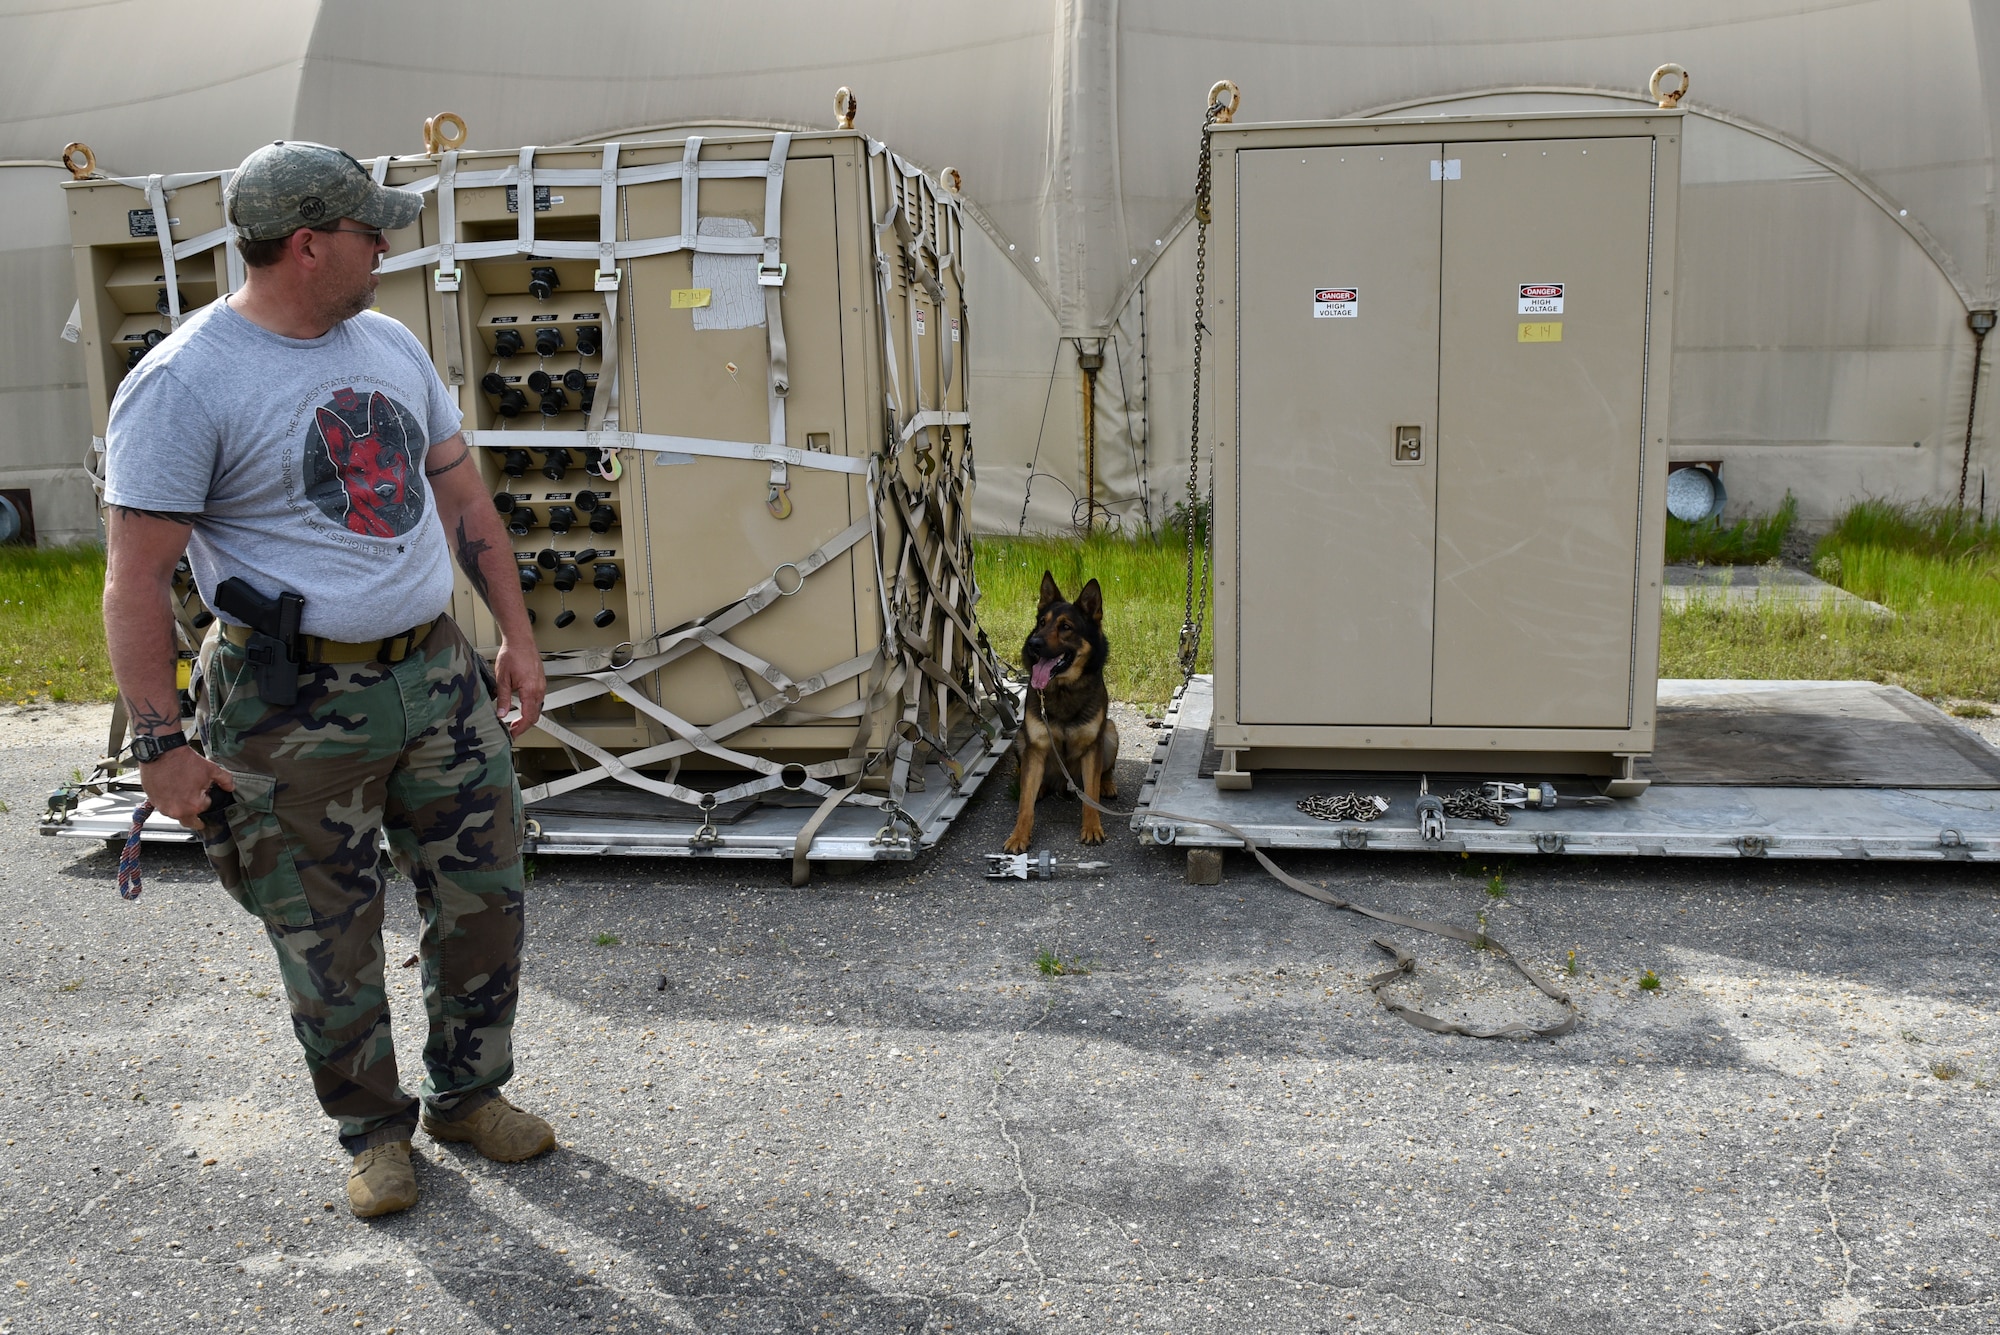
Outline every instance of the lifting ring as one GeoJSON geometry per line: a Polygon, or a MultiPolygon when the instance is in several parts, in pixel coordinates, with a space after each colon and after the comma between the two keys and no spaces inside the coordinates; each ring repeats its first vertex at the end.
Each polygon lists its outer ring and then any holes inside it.
{"type": "Polygon", "coordinates": [[[788,597],[797,594],[803,587],[806,577],[795,562],[780,563],[774,570],[772,578],[773,584],[780,596],[788,597]],[[780,575],[789,568],[797,582],[787,589],[780,575]]]}
{"type": "Polygon", "coordinates": [[[855,116],[858,111],[858,100],[848,87],[843,86],[838,89],[835,96],[834,104],[837,115],[836,128],[843,130],[853,130],[855,116]]]}
{"type": "Polygon", "coordinates": [[[956,168],[948,167],[939,172],[939,184],[949,195],[956,196],[962,192],[962,175],[956,168]]]}
{"type": "Polygon", "coordinates": [[[636,657],[636,646],[630,641],[625,641],[613,646],[609,654],[609,666],[615,669],[620,669],[629,665],[636,657]],[[621,661],[619,655],[622,650],[625,655],[621,661]]]}
{"type": "Polygon", "coordinates": [[[1649,92],[1656,99],[1659,109],[1674,109],[1688,91],[1691,81],[1688,71],[1681,65],[1671,62],[1660,65],[1653,73],[1649,81],[1649,92]],[[1680,87],[1670,92],[1662,92],[1663,79],[1678,75],[1680,87]]]}
{"type": "Polygon", "coordinates": [[[1218,124],[1230,124],[1240,104],[1240,87],[1226,78],[1213,85],[1208,94],[1208,107],[1214,114],[1214,122],[1218,124]],[[1222,99],[1225,89],[1228,95],[1227,103],[1222,99]]]}
{"type": "Polygon", "coordinates": [[[442,112],[428,118],[424,121],[423,135],[426,153],[432,155],[461,148],[466,142],[468,133],[466,123],[462,117],[453,112],[442,112]]]}
{"type": "Polygon", "coordinates": [[[62,163],[71,173],[74,180],[85,180],[95,173],[97,164],[93,151],[87,144],[80,142],[72,142],[65,145],[61,157],[62,163]]]}

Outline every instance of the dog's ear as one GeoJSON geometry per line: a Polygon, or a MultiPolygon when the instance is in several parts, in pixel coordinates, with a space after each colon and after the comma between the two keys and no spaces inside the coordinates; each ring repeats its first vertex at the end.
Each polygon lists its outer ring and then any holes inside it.
{"type": "Polygon", "coordinates": [[[1096,579],[1092,578],[1083,588],[1074,602],[1077,607],[1092,623],[1101,623],[1103,610],[1101,590],[1096,579]]]}
{"type": "Polygon", "coordinates": [[[1054,603],[1064,601],[1063,596],[1050,571],[1045,569],[1041,582],[1038,611],[1045,610],[1054,603]]]}

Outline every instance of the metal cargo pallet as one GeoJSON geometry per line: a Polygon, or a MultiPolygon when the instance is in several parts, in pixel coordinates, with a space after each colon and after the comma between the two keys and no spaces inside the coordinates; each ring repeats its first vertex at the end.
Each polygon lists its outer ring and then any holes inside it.
{"type": "MultiPolygon", "coordinates": [[[[686,808],[664,802],[642,806],[630,798],[646,796],[605,786],[530,805],[526,853],[538,855],[598,855],[790,860],[797,836],[821,802],[815,797],[778,793],[779,801],[751,800],[717,807],[707,822],[684,815],[686,808]]],[[[1012,743],[1008,736],[989,741],[976,731],[952,757],[963,775],[958,780],[935,759],[913,773],[899,816],[886,817],[881,808],[853,805],[838,807],[814,833],[808,858],[828,862],[908,861],[937,844],[1012,743]]],[[[135,775],[128,771],[65,813],[52,810],[39,827],[43,835],[124,841],[142,795],[135,775]]],[[[195,837],[177,823],[155,814],[141,835],[147,843],[193,843],[195,837]]]]}
{"type": "MultiPolygon", "coordinates": [[[[1416,811],[1419,775],[1257,771],[1250,791],[1219,791],[1206,769],[1213,678],[1198,675],[1174,696],[1154,750],[1130,825],[1143,843],[1207,848],[1241,848],[1243,841],[1185,817],[1226,821],[1266,847],[1424,852],[2000,861],[2000,752],[1909,692],[1868,682],[1661,681],[1658,750],[1640,769],[1653,783],[1641,797],[1548,810],[1511,810],[1507,824],[1448,818],[1442,839],[1424,839],[1416,811]],[[1303,814],[1296,804],[1308,795],[1352,791],[1386,797],[1389,807],[1375,822],[1323,821],[1303,814]]],[[[1427,776],[1434,796],[1484,780],[1555,781],[1562,797],[1595,795],[1587,779],[1512,773],[1427,776]]]]}

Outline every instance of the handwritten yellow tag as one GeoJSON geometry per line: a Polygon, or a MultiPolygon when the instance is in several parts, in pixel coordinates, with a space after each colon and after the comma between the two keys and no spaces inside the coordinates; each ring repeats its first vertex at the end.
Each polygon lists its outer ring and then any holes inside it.
{"type": "Polygon", "coordinates": [[[704,288],[692,288],[688,289],[675,289],[671,291],[670,305],[672,309],[689,309],[706,307],[710,305],[712,290],[704,288]]]}
{"type": "Polygon", "coordinates": [[[1518,327],[1518,341],[1522,343],[1561,342],[1563,326],[1561,322],[1544,323],[1536,322],[1521,322],[1518,327]]]}

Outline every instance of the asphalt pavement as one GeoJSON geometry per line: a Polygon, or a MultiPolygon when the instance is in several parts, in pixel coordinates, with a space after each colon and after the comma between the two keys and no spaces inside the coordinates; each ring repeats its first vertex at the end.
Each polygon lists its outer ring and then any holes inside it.
{"type": "MultiPolygon", "coordinates": [[[[1112,866],[1043,884],[982,877],[1013,818],[1004,776],[987,787],[935,855],[789,887],[780,864],[539,858],[532,877],[514,1100],[558,1125],[560,1149],[515,1167],[418,1136],[419,1205],[368,1223],[346,1213],[344,1156],[312,1099],[262,932],[221,892],[195,849],[148,848],[144,897],[122,903],[104,847],[36,833],[45,792],[97,755],[103,712],[59,707],[0,716],[0,1333],[103,1331],[520,1332],[1521,1332],[1986,1331],[2000,1325],[2000,896],[1991,870],[1968,865],[1519,859],[1330,854],[1281,859],[1355,901],[1486,928],[1577,999],[1580,1029],[1552,1042],[1432,1037],[1387,1014],[1361,980],[1384,964],[1374,926],[1291,894],[1234,854],[1219,887],[1188,886],[1180,852],[1142,848],[1119,826],[1101,853],[1078,847],[1074,799],[1044,800],[1035,844],[1112,866]]],[[[1394,995],[1453,1017],[1554,1019],[1561,1012],[1484,951],[1397,929],[1418,970],[1394,995]]],[[[393,882],[386,953],[407,1081],[424,1033],[408,882],[393,882]]],[[[1140,765],[1120,764],[1129,804],[1140,765]]]]}

